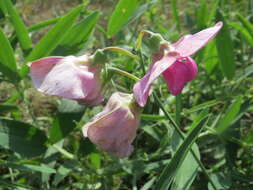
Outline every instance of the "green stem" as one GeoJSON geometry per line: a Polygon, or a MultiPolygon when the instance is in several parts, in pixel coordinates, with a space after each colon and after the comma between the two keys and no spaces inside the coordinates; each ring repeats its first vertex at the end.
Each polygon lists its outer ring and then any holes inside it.
{"type": "MultiPolygon", "coordinates": [[[[168,119],[171,123],[182,139],[184,140],[185,138],[181,130],[177,124],[171,116],[166,110],[163,105],[156,93],[154,91],[154,97],[159,106],[162,110],[164,114],[168,119]]],[[[207,172],[204,166],[195,153],[191,148],[190,151],[193,156],[195,160],[198,164],[207,178],[210,183],[215,190],[218,190],[215,185],[214,183],[207,172]]]]}
{"type": "MultiPolygon", "coordinates": [[[[177,124],[171,116],[166,110],[163,105],[156,93],[155,91],[154,94],[153,92],[156,101],[166,117],[172,124],[175,129],[183,140],[185,139],[183,133],[177,124]]],[[[190,151],[196,161],[202,170],[205,175],[212,186],[214,190],[218,190],[215,185],[214,183],[208,174],[204,166],[195,153],[191,147],[190,151]]],[[[144,61],[142,57],[141,49],[139,49],[138,54],[140,57],[140,63],[142,67],[143,75],[145,74],[145,70],[144,61]]]]}
{"type": "Polygon", "coordinates": [[[74,155],[70,153],[64,149],[55,144],[51,145],[58,151],[69,159],[73,160],[74,159],[74,155]]]}
{"type": "Polygon", "coordinates": [[[181,118],[182,104],[181,94],[180,94],[176,96],[176,122],[179,126],[181,118]]]}
{"type": "Polygon", "coordinates": [[[107,69],[117,73],[121,75],[126,76],[126,77],[135,81],[139,81],[140,79],[134,75],[120,69],[113,67],[108,67],[107,69]]]}
{"type": "Polygon", "coordinates": [[[135,55],[131,52],[125,49],[119,47],[113,46],[109,47],[108,47],[101,49],[104,51],[111,51],[121,53],[128,56],[138,60],[139,57],[136,55],[135,55]]]}

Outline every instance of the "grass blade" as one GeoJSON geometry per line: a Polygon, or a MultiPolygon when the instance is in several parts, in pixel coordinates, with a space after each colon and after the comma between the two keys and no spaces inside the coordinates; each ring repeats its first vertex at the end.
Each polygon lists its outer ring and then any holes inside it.
{"type": "Polygon", "coordinates": [[[248,32],[246,28],[245,28],[239,24],[235,23],[229,23],[229,26],[233,27],[235,29],[240,32],[241,35],[244,40],[252,47],[253,47],[253,36],[251,36],[249,32],[248,32]]]}
{"type": "Polygon", "coordinates": [[[79,23],[72,27],[69,31],[64,37],[64,38],[61,43],[61,45],[73,46],[82,42],[86,40],[94,27],[100,15],[97,11],[90,14],[84,19],[79,23]]]}
{"type": "Polygon", "coordinates": [[[242,24],[247,30],[252,37],[253,37],[253,24],[249,23],[251,22],[249,21],[244,17],[240,14],[238,13],[237,12],[237,17],[242,24]]]}
{"type": "Polygon", "coordinates": [[[17,79],[17,74],[16,76],[17,71],[17,67],[14,55],[14,53],[9,41],[8,40],[1,28],[0,29],[0,42],[1,46],[0,57],[0,64],[1,72],[9,78],[12,79],[17,79]]]}
{"type": "Polygon", "coordinates": [[[235,101],[227,110],[227,112],[226,112],[224,117],[222,118],[218,124],[218,126],[216,130],[217,132],[221,134],[222,133],[230,126],[237,115],[239,113],[241,105],[243,101],[242,102],[242,97],[238,97],[235,101]]]}
{"type": "Polygon", "coordinates": [[[26,27],[22,20],[18,14],[11,1],[12,0],[0,0],[6,2],[4,3],[7,11],[8,11],[8,15],[15,29],[16,34],[20,43],[20,45],[22,49],[25,53],[31,49],[32,47],[32,42],[30,38],[26,27]]]}
{"type": "Polygon", "coordinates": [[[138,0],[119,0],[118,4],[117,4],[115,9],[112,14],[109,21],[107,29],[107,34],[110,38],[112,36],[122,29],[128,22],[128,21],[132,16],[135,12],[135,11],[138,6],[138,0]]]}
{"type": "Polygon", "coordinates": [[[76,18],[80,13],[84,6],[82,5],[75,8],[70,12],[61,18],[59,22],[39,41],[36,45],[33,50],[30,54],[27,59],[27,61],[30,61],[41,58],[42,57],[50,55],[50,54],[59,44],[63,38],[64,36],[69,30],[73,24],[76,18]]]}
{"type": "Polygon", "coordinates": [[[217,18],[216,16],[217,21],[223,21],[223,26],[219,34],[217,35],[216,40],[216,45],[219,58],[222,70],[224,74],[228,79],[232,79],[234,77],[235,71],[235,58],[233,49],[233,45],[231,37],[229,28],[228,27],[225,19],[220,11],[217,11],[217,18]]]}
{"type": "Polygon", "coordinates": [[[155,190],[167,190],[171,183],[178,169],[181,165],[186,155],[190,149],[192,145],[195,141],[203,126],[206,121],[206,119],[204,119],[193,129],[185,139],[183,143],[182,143],[173,157],[170,162],[163,171],[158,180],[154,189],[155,190]]]}
{"type": "Polygon", "coordinates": [[[172,10],[173,18],[176,23],[177,30],[180,32],[181,30],[180,19],[177,6],[177,0],[172,0],[171,4],[172,8],[172,10]]]}

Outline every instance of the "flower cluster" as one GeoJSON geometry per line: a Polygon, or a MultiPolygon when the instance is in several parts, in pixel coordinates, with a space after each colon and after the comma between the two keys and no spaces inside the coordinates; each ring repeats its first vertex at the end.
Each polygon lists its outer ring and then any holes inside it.
{"type": "MultiPolygon", "coordinates": [[[[187,35],[180,38],[177,42],[172,44],[163,40],[158,44],[159,48],[159,52],[153,53],[152,58],[153,63],[149,68],[148,72],[134,85],[133,94],[129,94],[118,92],[113,93],[109,99],[104,109],[98,114],[88,123],[83,128],[83,135],[88,138],[101,149],[115,156],[122,158],[130,155],[133,151],[133,147],[131,144],[135,138],[137,129],[139,125],[141,111],[141,107],[144,107],[151,92],[151,85],[161,74],[164,78],[171,94],[176,96],[181,93],[186,83],[192,80],[196,77],[198,69],[194,60],[190,57],[209,42],[218,33],[222,26],[222,22],[218,22],[215,26],[206,29],[192,35],[187,35]]],[[[75,100],[84,105],[89,106],[96,106],[102,103],[104,99],[102,80],[101,73],[103,66],[96,55],[86,55],[77,57],[73,56],[61,57],[47,57],[28,63],[31,78],[34,85],[37,90],[45,94],[75,100]]]]}

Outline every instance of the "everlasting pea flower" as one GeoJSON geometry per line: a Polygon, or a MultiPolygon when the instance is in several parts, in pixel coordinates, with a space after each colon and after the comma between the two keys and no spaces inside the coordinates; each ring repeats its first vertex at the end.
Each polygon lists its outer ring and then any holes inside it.
{"type": "Polygon", "coordinates": [[[134,89],[133,88],[135,98],[139,105],[143,107],[146,103],[150,92],[151,85],[156,78],[157,78],[162,74],[165,80],[170,91],[173,95],[177,95],[181,93],[186,83],[192,80],[196,77],[197,73],[197,66],[194,60],[190,56],[192,55],[208,43],[218,33],[224,23],[218,22],[215,26],[205,29],[195,34],[191,35],[186,35],[181,38],[175,43],[167,46],[167,48],[163,47],[160,49],[163,51],[161,56],[161,52],[157,53],[153,58],[154,63],[149,69],[149,70],[141,80],[135,84],[134,89]]]}
{"type": "Polygon", "coordinates": [[[32,81],[34,85],[37,90],[48,95],[52,95],[57,96],[64,98],[75,100],[82,104],[89,106],[94,106],[100,104],[103,100],[103,95],[101,94],[101,90],[100,73],[101,69],[100,65],[91,63],[91,57],[87,55],[85,55],[78,57],[73,56],[61,57],[48,57],[44,58],[28,63],[30,67],[30,74],[32,81]]]}
{"type": "Polygon", "coordinates": [[[139,125],[140,115],[140,107],[138,107],[134,101],[133,95],[119,92],[115,92],[110,98],[108,102],[103,111],[98,114],[93,118],[91,122],[87,123],[83,128],[83,135],[88,138],[101,149],[105,151],[114,156],[120,157],[120,158],[128,156],[132,153],[133,147],[131,144],[135,138],[137,129],[139,125]]]}

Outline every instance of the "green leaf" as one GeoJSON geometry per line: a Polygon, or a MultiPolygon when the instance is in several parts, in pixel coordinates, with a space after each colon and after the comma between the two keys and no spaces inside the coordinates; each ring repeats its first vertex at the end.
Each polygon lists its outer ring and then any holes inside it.
{"type": "Polygon", "coordinates": [[[235,101],[227,110],[223,118],[220,120],[216,129],[217,132],[221,134],[222,133],[230,126],[237,115],[239,113],[241,105],[243,101],[242,97],[238,97],[235,101]]]}
{"type": "Polygon", "coordinates": [[[233,45],[231,37],[229,28],[228,27],[225,19],[220,11],[217,11],[217,18],[216,16],[217,21],[221,21],[223,22],[223,26],[220,32],[217,36],[216,38],[216,42],[217,50],[222,70],[224,74],[228,79],[232,79],[234,77],[235,71],[235,58],[234,54],[233,45]]]}
{"type": "Polygon", "coordinates": [[[1,46],[0,57],[0,68],[2,73],[11,79],[15,80],[16,78],[17,80],[17,67],[15,59],[13,50],[10,44],[10,43],[7,38],[3,32],[1,28],[0,29],[0,42],[1,46]]]}
{"type": "MultiPolygon", "coordinates": [[[[192,154],[191,152],[188,152],[180,167],[178,169],[175,175],[171,188],[171,190],[188,190],[193,182],[197,175],[199,166],[192,154]]],[[[172,136],[171,143],[173,153],[175,153],[183,142],[183,141],[179,134],[175,131],[174,132],[172,136]]],[[[207,117],[209,113],[206,111],[202,111],[194,120],[194,121],[190,127],[191,131],[199,125],[201,121],[202,121],[207,117]]],[[[200,159],[200,155],[198,147],[196,143],[194,143],[192,147],[193,152],[196,154],[199,159],[200,159]]]]}
{"type": "Polygon", "coordinates": [[[28,27],[28,30],[29,32],[36,31],[43,28],[53,24],[55,24],[62,18],[60,17],[56,18],[50,19],[49,20],[43,21],[40,23],[32,25],[33,26],[28,27]]]}
{"type": "Polygon", "coordinates": [[[47,165],[40,165],[42,166],[38,165],[24,164],[19,164],[7,163],[2,164],[5,165],[11,168],[16,169],[21,171],[30,172],[39,172],[43,173],[48,174],[56,173],[56,170],[46,166],[47,165]]]}
{"type": "Polygon", "coordinates": [[[20,45],[23,51],[25,52],[29,51],[32,47],[32,42],[30,38],[26,27],[22,20],[18,14],[11,1],[12,0],[0,0],[0,1],[4,1],[4,3],[5,7],[8,12],[9,17],[15,29],[16,34],[20,43],[20,45]]]}
{"type": "Polygon", "coordinates": [[[42,57],[50,55],[50,54],[59,44],[63,38],[64,36],[69,30],[73,24],[75,20],[82,10],[84,6],[82,5],[79,6],[75,8],[70,12],[61,18],[57,24],[44,36],[42,38],[36,45],[32,51],[29,55],[27,59],[27,61],[30,61],[41,58],[42,57]]]}
{"type": "Polygon", "coordinates": [[[144,13],[154,4],[158,2],[158,0],[151,0],[151,1],[144,4],[137,8],[136,9],[134,13],[128,21],[127,24],[131,23],[132,22],[142,15],[144,13]]]}
{"type": "MultiPolygon", "coordinates": [[[[232,183],[231,182],[231,177],[229,175],[222,173],[215,173],[211,175],[211,178],[214,183],[217,189],[218,188],[220,190],[225,190],[230,188],[232,183]]],[[[208,190],[215,190],[211,184],[209,182],[208,185],[208,190]]]]}
{"type": "Polygon", "coordinates": [[[18,109],[19,108],[15,105],[9,104],[0,104],[0,113],[4,113],[8,112],[17,111],[18,109]]]}
{"type": "Polygon", "coordinates": [[[241,14],[237,13],[237,15],[236,15],[239,20],[249,33],[251,36],[252,38],[253,36],[253,24],[251,24],[249,20],[242,16],[241,14]]]}
{"type": "Polygon", "coordinates": [[[235,23],[229,23],[228,25],[232,27],[238,31],[239,31],[243,39],[252,47],[253,47],[253,36],[251,36],[251,35],[246,28],[245,28],[239,24],[235,23]]]}
{"type": "Polygon", "coordinates": [[[65,46],[65,45],[69,46],[73,46],[81,43],[88,39],[88,38],[98,19],[100,15],[99,14],[97,11],[90,14],[84,19],[80,22],[71,28],[65,36],[60,44],[65,46]]]}
{"type": "Polygon", "coordinates": [[[47,138],[46,138],[45,134],[41,131],[40,131],[33,126],[29,124],[13,120],[6,119],[2,118],[0,118],[0,146],[9,149],[26,157],[29,157],[38,156],[44,153],[46,149],[45,143],[47,138]]]}
{"type": "Polygon", "coordinates": [[[110,38],[112,36],[122,29],[128,22],[135,12],[135,11],[138,6],[138,0],[119,0],[110,18],[107,29],[107,34],[110,38]]]}
{"type": "Polygon", "coordinates": [[[206,70],[208,74],[211,74],[214,70],[216,66],[218,63],[218,59],[217,50],[216,46],[215,41],[211,41],[207,46],[204,51],[204,60],[205,64],[204,65],[206,70]]]}
{"type": "Polygon", "coordinates": [[[197,26],[199,30],[204,29],[206,27],[208,16],[208,11],[207,4],[206,0],[201,0],[200,5],[200,6],[197,11],[197,26]]]}
{"type": "Polygon", "coordinates": [[[53,126],[50,128],[49,133],[49,141],[52,145],[53,144],[61,140],[65,137],[72,131],[75,129],[76,125],[76,121],[79,121],[81,118],[83,114],[85,108],[84,107],[79,105],[76,101],[63,99],[61,102],[61,103],[58,108],[58,112],[56,117],[53,122],[53,126]]]}
{"type": "Polygon", "coordinates": [[[181,30],[181,27],[179,13],[177,6],[177,0],[172,0],[171,3],[172,13],[174,21],[176,24],[177,29],[180,33],[181,30]]]}
{"type": "Polygon", "coordinates": [[[171,184],[173,179],[177,173],[178,169],[182,164],[188,152],[191,148],[192,145],[195,141],[203,126],[206,121],[206,119],[204,119],[194,128],[184,140],[184,141],[180,146],[175,154],[172,158],[170,162],[164,169],[159,177],[159,178],[155,186],[154,190],[167,190],[171,184]]]}

